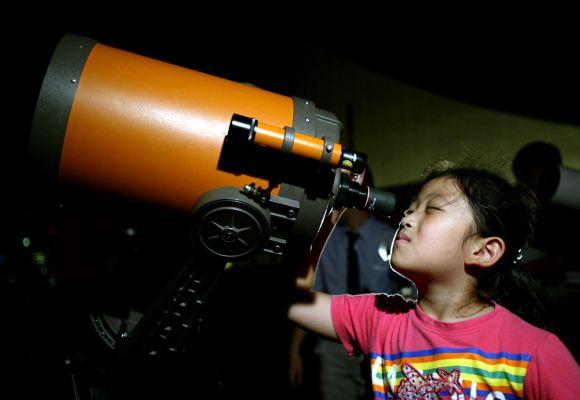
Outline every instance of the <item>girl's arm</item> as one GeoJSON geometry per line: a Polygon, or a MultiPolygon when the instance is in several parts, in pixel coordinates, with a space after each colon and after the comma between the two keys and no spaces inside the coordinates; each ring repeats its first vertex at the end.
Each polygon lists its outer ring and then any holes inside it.
{"type": "Polygon", "coordinates": [[[331,296],[328,294],[311,291],[315,273],[315,269],[325,244],[340,215],[339,211],[333,211],[326,218],[313,244],[311,253],[308,257],[306,262],[298,272],[298,276],[295,281],[295,293],[288,310],[288,318],[297,324],[304,328],[333,339],[338,338],[333,325],[331,314],[331,296]]]}
{"type": "Polygon", "coordinates": [[[323,293],[309,291],[308,293],[304,293],[301,299],[291,305],[288,311],[288,318],[305,329],[309,330],[332,339],[339,339],[334,329],[331,316],[331,296],[327,294],[323,293]]]}
{"type": "MultiPolygon", "coordinates": [[[[344,210],[340,211],[334,210],[326,216],[312,247],[312,250],[307,258],[306,262],[299,268],[298,275],[295,282],[295,295],[288,310],[288,318],[297,324],[304,328],[332,339],[339,340],[333,324],[331,313],[331,296],[328,294],[311,291],[312,286],[315,274],[315,270],[327,240],[344,210]]],[[[364,178],[364,173],[359,175],[355,175],[351,173],[350,179],[360,184],[364,178]]],[[[348,171],[342,170],[342,172],[348,173],[348,171]]]]}

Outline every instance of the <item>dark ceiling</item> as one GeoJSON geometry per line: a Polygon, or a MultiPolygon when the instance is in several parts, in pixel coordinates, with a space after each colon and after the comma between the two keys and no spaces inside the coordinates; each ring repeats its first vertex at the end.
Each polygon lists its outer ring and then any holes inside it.
{"type": "Polygon", "coordinates": [[[565,123],[580,124],[580,63],[576,36],[554,34],[542,36],[533,36],[524,34],[512,36],[464,36],[459,33],[444,38],[438,35],[407,38],[399,41],[397,37],[384,38],[374,37],[350,37],[341,45],[330,45],[334,52],[384,75],[453,99],[497,110],[565,123]]]}

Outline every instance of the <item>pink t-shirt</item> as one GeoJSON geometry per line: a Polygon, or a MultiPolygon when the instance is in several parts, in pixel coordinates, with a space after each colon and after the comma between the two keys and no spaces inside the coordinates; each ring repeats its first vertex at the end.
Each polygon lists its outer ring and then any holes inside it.
{"type": "Polygon", "coordinates": [[[539,399],[580,400],[580,368],[572,355],[555,335],[531,325],[496,303],[493,311],[479,317],[455,323],[440,322],[430,317],[413,302],[408,302],[399,296],[365,294],[333,296],[331,309],[334,329],[350,355],[360,351],[370,359],[374,394],[376,399],[466,399],[539,399]]]}

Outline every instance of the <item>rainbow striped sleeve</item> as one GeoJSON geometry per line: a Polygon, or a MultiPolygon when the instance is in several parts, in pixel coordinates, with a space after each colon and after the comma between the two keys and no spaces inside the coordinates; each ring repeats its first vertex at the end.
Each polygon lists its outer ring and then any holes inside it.
{"type": "Polygon", "coordinates": [[[516,354],[504,352],[496,353],[484,352],[477,348],[434,348],[428,350],[396,353],[392,354],[370,354],[373,388],[376,399],[427,398],[486,399],[491,392],[497,398],[503,398],[507,400],[524,399],[523,382],[531,356],[527,354],[516,354]],[[431,397],[412,397],[421,396],[432,393],[431,397]]]}

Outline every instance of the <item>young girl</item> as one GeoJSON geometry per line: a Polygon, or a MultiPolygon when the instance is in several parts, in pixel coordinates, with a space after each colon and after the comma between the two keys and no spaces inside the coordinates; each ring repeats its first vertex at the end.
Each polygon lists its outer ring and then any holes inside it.
{"type": "MultiPolygon", "coordinates": [[[[522,248],[530,238],[533,221],[533,206],[522,190],[513,187],[505,180],[489,172],[473,168],[457,168],[448,165],[430,170],[419,193],[405,213],[392,246],[391,267],[416,283],[419,295],[418,302],[408,302],[397,296],[376,295],[334,296],[312,292],[289,307],[289,318],[306,328],[335,339],[339,339],[349,353],[363,352],[371,363],[373,389],[376,399],[580,399],[580,369],[574,358],[556,336],[526,322],[507,308],[519,313],[533,307],[536,299],[527,287],[528,282],[518,262],[522,248]]],[[[296,283],[303,288],[307,280],[296,283]]]]}

